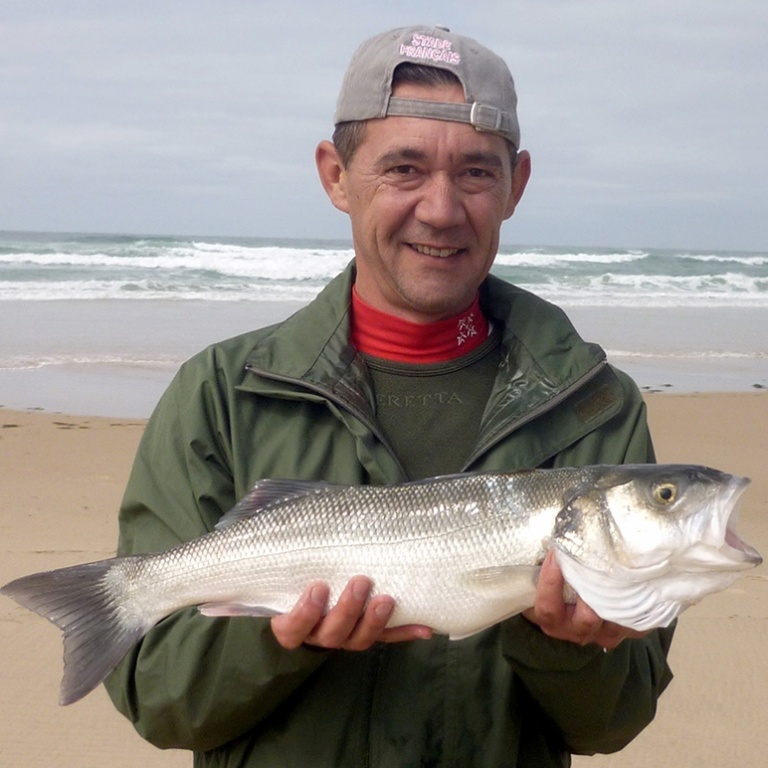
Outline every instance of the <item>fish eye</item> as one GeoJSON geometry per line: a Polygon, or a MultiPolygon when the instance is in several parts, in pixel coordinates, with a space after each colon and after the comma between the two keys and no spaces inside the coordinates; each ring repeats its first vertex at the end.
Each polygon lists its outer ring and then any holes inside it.
{"type": "Polygon", "coordinates": [[[658,503],[665,506],[671,505],[677,499],[677,487],[672,483],[667,482],[663,483],[660,483],[653,488],[653,498],[658,503]]]}

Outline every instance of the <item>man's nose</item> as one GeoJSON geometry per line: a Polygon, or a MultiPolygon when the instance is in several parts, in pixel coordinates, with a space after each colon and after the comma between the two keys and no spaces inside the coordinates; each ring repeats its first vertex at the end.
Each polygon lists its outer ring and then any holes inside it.
{"type": "Polygon", "coordinates": [[[437,175],[427,180],[420,190],[421,196],[415,210],[418,220],[435,228],[443,229],[460,225],[466,221],[466,213],[462,200],[463,196],[461,191],[453,180],[444,175],[437,175]]]}

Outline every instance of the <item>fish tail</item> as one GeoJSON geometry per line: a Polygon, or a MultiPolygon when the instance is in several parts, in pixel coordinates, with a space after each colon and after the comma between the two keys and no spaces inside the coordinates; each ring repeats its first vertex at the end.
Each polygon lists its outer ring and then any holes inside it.
{"type": "Polygon", "coordinates": [[[95,688],[117,665],[126,653],[152,626],[136,612],[126,611],[118,599],[120,573],[114,570],[130,558],[114,558],[96,562],[28,575],[15,580],[0,588],[0,593],[9,596],[22,606],[49,620],[63,631],[64,668],[60,692],[60,705],[74,703],[95,688]]]}

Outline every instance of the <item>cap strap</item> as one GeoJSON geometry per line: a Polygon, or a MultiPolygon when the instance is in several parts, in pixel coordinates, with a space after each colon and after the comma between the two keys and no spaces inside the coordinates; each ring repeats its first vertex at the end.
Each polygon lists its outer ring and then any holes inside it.
{"type": "Polygon", "coordinates": [[[508,114],[492,106],[478,103],[441,102],[428,100],[407,99],[391,97],[386,111],[388,116],[408,116],[439,119],[471,124],[476,130],[497,133],[509,139],[511,131],[511,122],[508,114]]]}

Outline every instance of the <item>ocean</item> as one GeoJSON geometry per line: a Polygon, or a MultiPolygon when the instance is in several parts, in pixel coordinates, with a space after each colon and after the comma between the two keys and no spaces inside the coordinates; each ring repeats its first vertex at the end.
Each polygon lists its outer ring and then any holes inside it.
{"type": "MultiPolygon", "coordinates": [[[[119,416],[146,416],[179,364],[208,343],[281,319],[312,299],[353,257],[351,243],[345,241],[212,237],[67,234],[0,232],[0,406],[119,416]]],[[[492,272],[565,308],[583,336],[604,345],[612,361],[631,373],[642,388],[678,391],[768,389],[768,252],[506,246],[501,247],[492,272]]]]}
{"type": "MultiPolygon", "coordinates": [[[[119,300],[293,301],[308,302],[353,256],[350,242],[275,239],[19,233],[0,233],[0,300],[119,300]]],[[[501,247],[493,272],[556,303],[569,306],[632,307],[754,307],[768,304],[768,251],[763,253],[592,248],[501,247]]]]}

